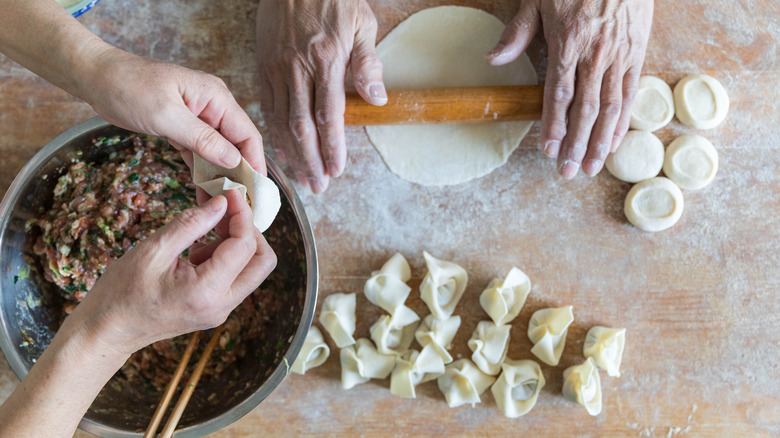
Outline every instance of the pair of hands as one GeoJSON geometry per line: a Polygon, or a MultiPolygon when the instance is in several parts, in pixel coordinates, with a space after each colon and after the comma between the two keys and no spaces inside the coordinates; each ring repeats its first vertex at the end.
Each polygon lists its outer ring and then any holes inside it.
{"type": "MultiPolygon", "coordinates": [[[[375,53],[376,20],[366,0],[261,0],[258,13],[257,38],[262,90],[262,107],[267,120],[276,154],[280,161],[288,161],[299,182],[319,193],[327,188],[329,180],[343,173],[346,158],[344,135],[344,81],[351,82],[366,101],[375,105],[383,105],[388,100],[381,78],[381,63],[375,53]]],[[[539,30],[543,28],[549,53],[540,144],[545,154],[558,159],[558,170],[565,179],[573,178],[581,167],[586,174],[595,175],[600,171],[609,152],[616,150],[627,131],[652,21],[653,0],[520,0],[520,10],[507,26],[497,45],[485,58],[492,65],[508,64],[522,53],[539,30]]]]}

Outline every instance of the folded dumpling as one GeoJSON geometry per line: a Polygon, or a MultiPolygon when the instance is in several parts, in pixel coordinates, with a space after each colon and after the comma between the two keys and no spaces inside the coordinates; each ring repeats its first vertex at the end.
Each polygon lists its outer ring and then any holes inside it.
{"type": "Polygon", "coordinates": [[[477,326],[468,342],[469,349],[473,352],[472,356],[472,360],[477,367],[483,372],[493,376],[498,375],[501,370],[501,364],[506,357],[509,343],[509,337],[511,326],[507,324],[498,326],[491,321],[480,321],[477,326]]]}
{"type": "Polygon", "coordinates": [[[522,308],[531,289],[531,282],[527,275],[517,268],[513,267],[504,280],[498,279],[494,279],[483,292],[480,297],[480,304],[485,311],[497,325],[502,325],[511,322],[519,313],[522,308]]]}
{"type": "Polygon", "coordinates": [[[539,393],[546,383],[540,367],[536,362],[529,360],[513,360],[507,359],[501,365],[502,373],[492,386],[491,391],[501,412],[507,417],[512,418],[523,416],[535,406],[539,393]]]}
{"type": "Polygon", "coordinates": [[[588,358],[583,364],[570,367],[565,370],[563,374],[564,381],[562,390],[564,397],[571,401],[578,403],[584,406],[590,415],[595,416],[601,412],[602,406],[602,397],[600,379],[597,368],[592,358],[588,358]]]}
{"type": "Polygon", "coordinates": [[[408,262],[400,253],[395,253],[382,267],[379,271],[373,272],[371,276],[366,282],[364,288],[365,295],[369,302],[383,309],[389,313],[394,315],[396,309],[404,304],[412,289],[405,283],[411,278],[411,271],[408,262]]]}
{"type": "Polygon", "coordinates": [[[411,344],[418,324],[419,317],[410,322],[406,321],[400,321],[396,316],[382,315],[370,329],[370,336],[376,345],[379,352],[383,354],[390,354],[398,356],[406,352],[411,344]]]}
{"type": "Polygon", "coordinates": [[[453,408],[466,404],[474,405],[481,402],[480,395],[495,381],[495,377],[489,376],[481,371],[468,359],[459,359],[446,366],[444,374],[437,379],[437,383],[440,390],[444,395],[449,407],[453,408]]]}
{"type": "Polygon", "coordinates": [[[355,331],[356,319],[355,313],[356,305],[356,294],[335,293],[328,296],[324,300],[320,314],[319,321],[340,349],[355,343],[353,336],[355,331]]]}
{"type": "Polygon", "coordinates": [[[415,335],[417,342],[424,347],[431,346],[442,359],[445,364],[451,363],[453,359],[448,351],[451,347],[451,344],[461,324],[461,320],[460,316],[453,316],[447,319],[442,320],[434,318],[433,315],[428,315],[417,328],[415,335]]]}
{"type": "Polygon", "coordinates": [[[560,359],[565,344],[568,328],[573,321],[572,306],[564,306],[566,307],[541,309],[535,312],[530,319],[528,330],[528,335],[530,339],[534,344],[531,352],[543,362],[549,365],[556,366],[560,359]]]}
{"type": "Polygon", "coordinates": [[[587,333],[583,348],[583,356],[592,358],[595,364],[606,371],[609,376],[620,377],[620,367],[625,344],[625,328],[610,328],[599,326],[594,326],[587,333]]]}
{"type": "Polygon", "coordinates": [[[340,360],[342,371],[342,388],[349,389],[359,384],[364,383],[371,379],[384,379],[391,373],[395,365],[395,357],[390,355],[383,355],[378,352],[370,340],[363,338],[359,338],[355,344],[341,349],[340,354],[340,360]]]}
{"type": "Polygon", "coordinates": [[[391,377],[390,390],[392,394],[408,398],[416,398],[415,388],[417,384],[438,378],[444,373],[445,365],[437,353],[431,348],[425,347],[420,352],[413,350],[408,351],[402,355],[397,357],[391,377]]]}
{"type": "Polygon", "coordinates": [[[291,368],[291,371],[303,375],[308,370],[320,366],[326,361],[329,356],[330,351],[328,346],[325,342],[321,331],[313,325],[308,332],[302,347],[298,355],[291,368]]]}
{"type": "Polygon", "coordinates": [[[426,303],[434,317],[440,319],[447,319],[452,315],[465,290],[468,278],[466,271],[460,266],[452,262],[439,260],[435,258],[425,251],[424,256],[428,270],[420,286],[422,300],[426,303]]]}

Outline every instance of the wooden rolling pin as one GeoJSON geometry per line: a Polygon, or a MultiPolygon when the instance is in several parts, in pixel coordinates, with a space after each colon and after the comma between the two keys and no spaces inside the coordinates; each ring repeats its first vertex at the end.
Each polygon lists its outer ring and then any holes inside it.
{"type": "Polygon", "coordinates": [[[388,90],[388,103],[384,106],[374,106],[367,103],[356,93],[346,93],[345,125],[387,125],[420,124],[473,123],[541,120],[543,96],[543,85],[533,86],[507,86],[461,87],[418,89],[402,89],[388,90]]]}

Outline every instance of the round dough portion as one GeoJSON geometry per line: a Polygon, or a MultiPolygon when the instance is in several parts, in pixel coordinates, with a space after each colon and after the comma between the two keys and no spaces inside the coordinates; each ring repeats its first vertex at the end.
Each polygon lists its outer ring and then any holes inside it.
{"type": "Polygon", "coordinates": [[[616,152],[608,156],[605,162],[605,166],[612,175],[623,181],[632,183],[642,181],[657,176],[663,167],[664,159],[664,145],[655,135],[647,131],[628,131],[616,152]]]}
{"type": "Polygon", "coordinates": [[[666,82],[656,77],[650,76],[643,76],[639,79],[637,95],[631,112],[630,125],[631,129],[650,131],[654,131],[664,127],[671,121],[674,115],[674,100],[672,90],[666,82]]]}
{"type": "Polygon", "coordinates": [[[683,189],[694,190],[702,188],[709,184],[714,178],[718,169],[718,154],[712,143],[704,137],[696,135],[683,135],[672,142],[667,149],[663,170],[665,175],[683,189]]]}
{"type": "MultiPolygon", "coordinates": [[[[383,76],[387,88],[418,88],[503,85],[528,85],[537,83],[536,74],[527,56],[523,53],[516,61],[500,67],[492,67],[483,60],[498,40],[505,26],[499,19],[481,10],[466,7],[444,6],[424,10],[409,17],[388,34],[376,48],[383,65],[383,76]]],[[[504,163],[530,129],[532,122],[509,122],[505,123],[383,126],[367,126],[366,130],[371,141],[391,171],[402,178],[422,185],[437,186],[460,184],[487,174],[504,163]]]]}
{"type": "Polygon", "coordinates": [[[713,77],[701,74],[687,76],[674,87],[674,100],[677,117],[685,125],[698,129],[711,129],[720,124],[726,117],[729,106],[729,98],[723,86],[713,77]]]}
{"type": "Polygon", "coordinates": [[[627,218],[633,225],[641,230],[651,232],[661,231],[671,227],[680,219],[684,205],[682,193],[679,187],[669,179],[662,177],[657,177],[635,184],[628,193],[624,205],[624,212],[627,218]]]}

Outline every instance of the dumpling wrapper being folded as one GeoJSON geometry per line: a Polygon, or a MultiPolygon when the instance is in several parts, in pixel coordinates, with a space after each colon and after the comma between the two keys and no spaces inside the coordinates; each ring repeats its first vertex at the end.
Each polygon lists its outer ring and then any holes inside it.
{"type": "Polygon", "coordinates": [[[243,157],[237,167],[230,169],[218,166],[207,161],[196,154],[193,154],[193,177],[194,183],[205,191],[211,196],[216,196],[224,194],[226,190],[237,189],[245,199],[249,200],[253,215],[253,222],[260,232],[264,232],[269,228],[281,208],[281,200],[279,190],[272,180],[253,169],[243,157]]]}

